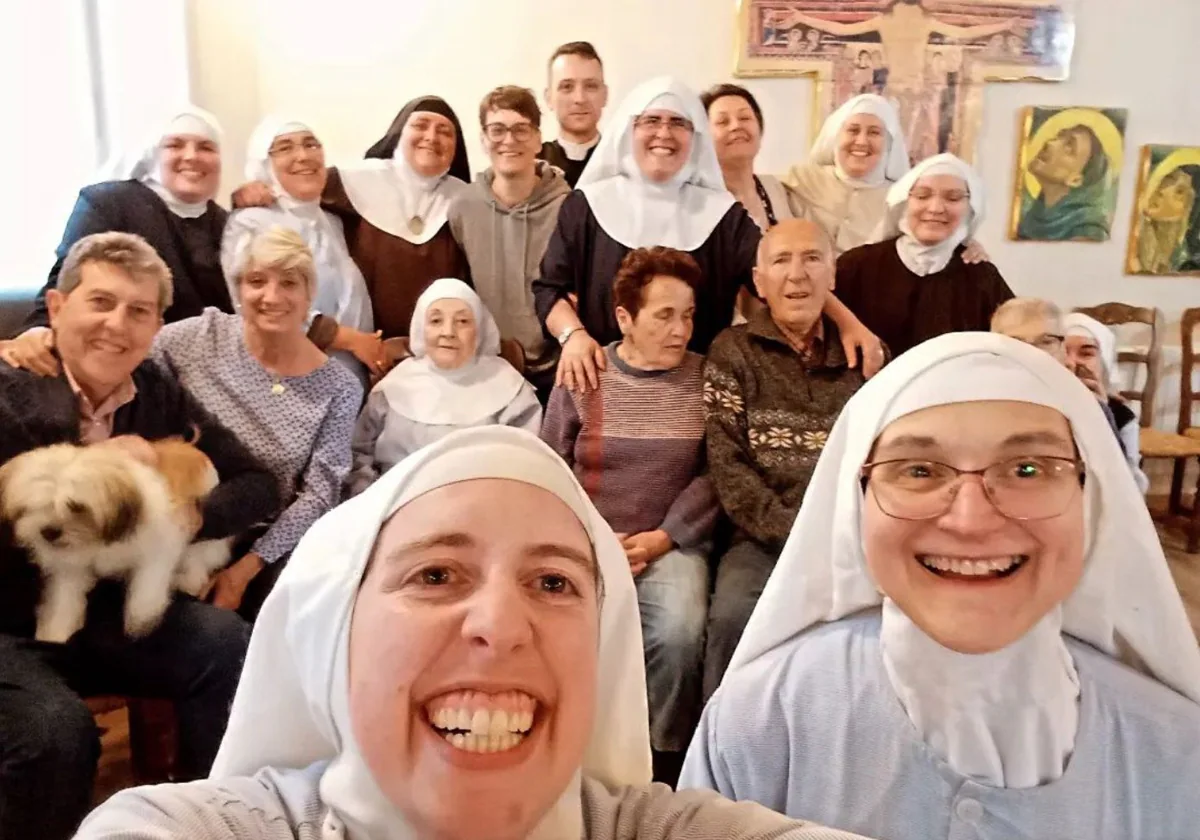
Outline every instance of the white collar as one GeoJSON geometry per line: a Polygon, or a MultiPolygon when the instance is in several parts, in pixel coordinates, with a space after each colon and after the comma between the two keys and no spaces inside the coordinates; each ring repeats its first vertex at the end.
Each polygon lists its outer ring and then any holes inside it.
{"type": "Polygon", "coordinates": [[[452,201],[467,185],[447,172],[431,177],[423,176],[414,171],[403,155],[402,149],[398,144],[392,160],[368,159],[338,169],[348,198],[356,211],[371,225],[391,235],[416,245],[423,244],[434,238],[445,224],[452,201]]]}
{"type": "Polygon", "coordinates": [[[597,133],[592,139],[583,143],[574,143],[560,136],[557,141],[568,159],[577,162],[585,160],[589,151],[595,147],[600,141],[600,135],[597,133]]]}

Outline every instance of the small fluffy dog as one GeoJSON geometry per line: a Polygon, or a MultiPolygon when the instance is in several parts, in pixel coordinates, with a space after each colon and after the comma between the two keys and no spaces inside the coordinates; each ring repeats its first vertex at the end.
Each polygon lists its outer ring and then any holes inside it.
{"type": "Polygon", "coordinates": [[[139,459],[136,448],[103,443],[89,446],[62,444],[31,450],[0,466],[0,516],[12,523],[15,540],[26,547],[43,574],[43,596],[37,612],[37,640],[64,643],[85,624],[87,596],[99,578],[126,580],[124,627],[130,637],[144,636],[158,625],[176,587],[195,595],[205,586],[211,574],[229,561],[230,540],[214,540],[188,545],[200,521],[199,506],[219,481],[212,463],[197,447],[178,438],[150,443],[156,465],[150,466],[150,450],[139,440],[147,456],[139,459]]]}

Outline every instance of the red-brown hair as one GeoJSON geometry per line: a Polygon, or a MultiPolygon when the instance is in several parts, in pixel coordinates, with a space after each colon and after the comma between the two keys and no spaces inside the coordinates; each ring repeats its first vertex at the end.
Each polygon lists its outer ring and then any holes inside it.
{"type": "Polygon", "coordinates": [[[635,319],[644,302],[644,289],[657,277],[663,276],[676,278],[685,283],[692,289],[694,296],[698,291],[701,280],[701,270],[694,258],[686,252],[666,247],[658,246],[651,248],[640,248],[630,251],[623,259],[613,284],[613,304],[623,308],[635,319]]]}
{"type": "Polygon", "coordinates": [[[491,90],[481,101],[479,112],[480,126],[486,127],[488,114],[492,111],[501,110],[511,110],[528,119],[533,126],[540,129],[541,111],[536,98],[532,91],[523,87],[511,85],[504,85],[491,90]]]}

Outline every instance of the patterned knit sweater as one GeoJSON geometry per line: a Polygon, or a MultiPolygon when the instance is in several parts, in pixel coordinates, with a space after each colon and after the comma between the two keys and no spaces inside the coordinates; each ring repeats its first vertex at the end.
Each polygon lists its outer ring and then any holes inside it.
{"type": "Polygon", "coordinates": [[[606,347],[607,369],[600,372],[600,387],[583,394],[558,387],[553,390],[540,435],[571,467],[600,514],[617,533],[635,533],[663,529],[680,548],[693,548],[709,539],[718,511],[716,496],[704,468],[705,415],[703,401],[703,357],[689,352],[679,367],[664,371],[644,371],[631,367],[618,357],[615,343],[606,347]]]}
{"type": "Polygon", "coordinates": [[[707,445],[711,474],[722,508],[737,527],[736,541],[750,539],[775,552],[782,550],[830,430],[844,405],[864,381],[858,369],[848,368],[835,325],[825,318],[822,338],[816,339],[807,359],[794,351],[764,308],[745,324],[726,329],[712,344],[705,369],[704,401],[707,412],[707,445]]]}

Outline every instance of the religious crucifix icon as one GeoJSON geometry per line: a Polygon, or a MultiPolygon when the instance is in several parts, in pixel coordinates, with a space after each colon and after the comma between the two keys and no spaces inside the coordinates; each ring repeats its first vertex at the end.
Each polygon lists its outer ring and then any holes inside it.
{"type": "Polygon", "coordinates": [[[741,0],[739,16],[740,45],[736,74],[740,76],[813,76],[816,80],[816,99],[821,119],[815,120],[814,133],[828,114],[845,100],[862,93],[875,93],[891,100],[899,112],[913,162],[946,150],[971,162],[980,130],[983,86],[986,81],[1033,79],[1059,81],[1067,78],[1074,39],[1073,0],[902,0],[741,0]]]}

